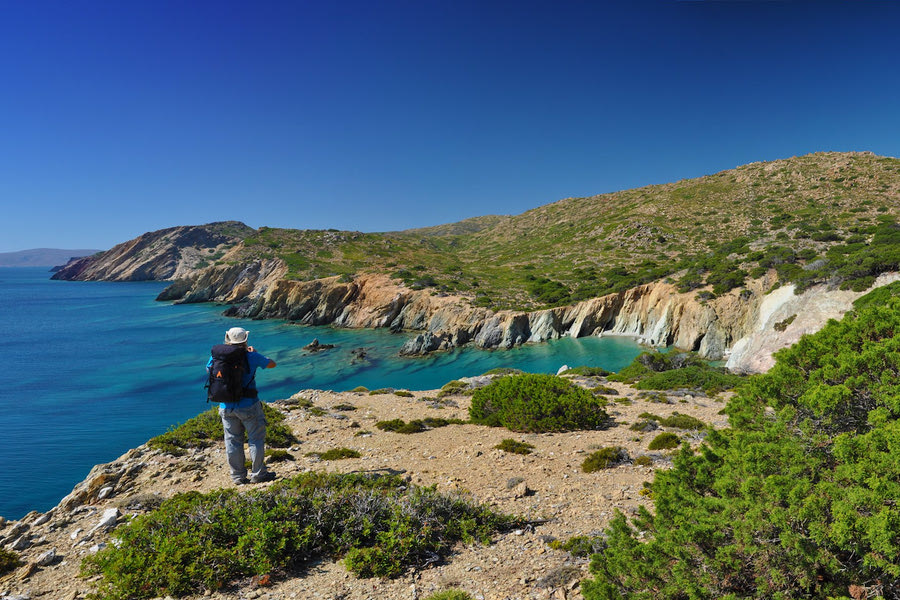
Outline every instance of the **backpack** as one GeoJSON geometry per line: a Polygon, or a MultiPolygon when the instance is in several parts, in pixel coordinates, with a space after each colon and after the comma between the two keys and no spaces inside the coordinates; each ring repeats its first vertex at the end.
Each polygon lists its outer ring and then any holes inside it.
{"type": "Polygon", "coordinates": [[[256,390],[243,387],[242,383],[244,374],[249,372],[249,362],[247,358],[247,349],[239,345],[220,344],[213,347],[211,351],[212,363],[209,369],[209,377],[206,385],[208,402],[223,403],[230,403],[237,402],[246,397],[256,397],[256,390]]]}

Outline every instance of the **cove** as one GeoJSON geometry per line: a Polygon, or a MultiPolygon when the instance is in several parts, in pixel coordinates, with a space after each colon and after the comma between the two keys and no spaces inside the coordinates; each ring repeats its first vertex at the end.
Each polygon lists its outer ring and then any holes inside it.
{"type": "Polygon", "coordinates": [[[355,330],[300,326],[280,321],[252,321],[223,317],[224,307],[205,304],[177,305],[153,300],[167,284],[160,282],[124,283],[50,281],[47,269],[0,269],[0,347],[7,362],[0,372],[0,416],[7,442],[0,446],[0,515],[16,520],[30,510],[47,511],[85,477],[93,465],[113,460],[126,451],[209,408],[205,401],[205,365],[211,345],[221,342],[227,328],[238,325],[250,330],[250,343],[278,363],[278,368],[257,373],[262,399],[272,401],[290,396],[303,389],[351,390],[357,387],[422,390],[438,388],[450,380],[477,375],[501,366],[532,372],[555,373],[562,364],[596,366],[617,372],[642,351],[632,339],[614,337],[567,339],[494,351],[465,348],[425,357],[400,357],[397,352],[409,336],[382,330],[355,330]],[[315,338],[336,348],[312,354],[302,349],[315,338]]]}

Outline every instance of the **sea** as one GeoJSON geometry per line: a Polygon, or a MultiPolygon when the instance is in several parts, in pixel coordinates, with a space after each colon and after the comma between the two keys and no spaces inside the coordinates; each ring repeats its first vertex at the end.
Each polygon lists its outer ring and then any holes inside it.
{"type": "Polygon", "coordinates": [[[477,375],[501,366],[536,373],[556,373],[560,366],[596,366],[617,372],[642,351],[631,339],[618,337],[566,339],[502,350],[458,349],[425,357],[400,357],[399,350],[410,335],[382,330],[358,330],[303,326],[276,320],[241,320],[222,316],[223,306],[212,304],[176,304],[154,300],[166,282],[79,282],[53,281],[47,268],[0,268],[0,347],[6,363],[0,369],[0,465],[0,516],[16,520],[32,510],[45,512],[54,506],[97,464],[113,461],[124,452],[208,409],[204,387],[210,346],[222,342],[226,329],[239,325],[250,331],[250,344],[277,363],[277,368],[256,373],[261,399],[274,402],[306,389],[345,391],[358,387],[421,390],[437,389],[450,380],[477,375]],[[302,348],[314,340],[336,347],[313,354],[302,348]]]}

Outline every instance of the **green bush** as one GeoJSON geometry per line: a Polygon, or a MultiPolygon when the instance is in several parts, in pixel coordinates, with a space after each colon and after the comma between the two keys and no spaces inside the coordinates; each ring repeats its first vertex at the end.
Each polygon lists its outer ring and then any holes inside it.
{"type": "Polygon", "coordinates": [[[680,443],[680,439],[676,434],[669,432],[664,432],[659,434],[649,443],[648,448],[650,450],[656,450],[676,448],[680,443]]]}
{"type": "Polygon", "coordinates": [[[203,595],[246,577],[273,573],[300,574],[307,563],[325,558],[345,557],[345,566],[360,577],[395,577],[434,558],[446,556],[455,543],[490,542],[491,535],[522,522],[516,518],[498,514],[460,494],[440,494],[435,489],[410,485],[397,476],[309,473],[241,494],[232,488],[204,494],[194,491],[172,497],[155,510],[118,527],[112,535],[120,541],[83,560],[82,575],[100,577],[96,597],[102,600],[143,599],[170,596],[203,595]]]}
{"type": "Polygon", "coordinates": [[[306,454],[309,456],[314,456],[326,461],[333,460],[339,460],[355,458],[360,458],[361,454],[355,450],[343,447],[338,448],[333,448],[321,453],[313,452],[306,454]]]}
{"type": "Polygon", "coordinates": [[[474,392],[469,411],[472,422],[490,426],[501,426],[516,432],[546,432],[601,428],[609,425],[609,418],[602,406],[591,393],[557,376],[541,374],[523,374],[499,378],[474,392]]]}
{"type": "Polygon", "coordinates": [[[414,394],[407,390],[396,390],[393,392],[395,396],[401,397],[414,397],[414,394]]]}
{"type": "Polygon", "coordinates": [[[526,455],[530,454],[535,447],[529,443],[515,440],[510,438],[505,438],[494,448],[507,452],[517,454],[526,455]]]}
{"type": "Polygon", "coordinates": [[[634,464],[640,466],[653,466],[653,460],[651,456],[646,455],[637,456],[633,461],[634,464]]]}
{"type": "Polygon", "coordinates": [[[733,374],[724,368],[711,366],[693,353],[647,353],[640,355],[627,367],[616,374],[608,376],[610,380],[633,384],[636,389],[645,390],[663,390],[692,389],[701,390],[708,395],[735,388],[747,380],[744,376],[733,374]]]}
{"type": "Polygon", "coordinates": [[[603,448],[592,453],[582,462],[582,471],[588,473],[616,466],[630,459],[627,452],[624,448],[617,446],[603,448]]]}
{"type": "Polygon", "coordinates": [[[656,419],[659,424],[668,427],[672,427],[680,429],[695,430],[700,430],[705,428],[707,424],[693,416],[681,414],[677,412],[673,412],[671,416],[663,418],[658,418],[656,419]]]}
{"type": "MultiPolygon", "coordinates": [[[[167,432],[148,441],[148,446],[176,456],[184,455],[188,449],[209,447],[218,442],[224,442],[224,432],[217,406],[197,416],[190,419],[184,423],[173,427],[167,432]]],[[[288,447],[297,441],[289,427],[284,424],[285,415],[267,403],[262,403],[267,422],[266,435],[266,445],[271,447],[280,448],[288,447]]]]}
{"type": "Polygon", "coordinates": [[[0,576],[7,574],[22,564],[19,556],[16,552],[2,548],[0,548],[0,576]]]}
{"type": "Polygon", "coordinates": [[[605,544],[602,538],[590,536],[575,536],[563,542],[558,540],[554,540],[548,544],[551,548],[568,552],[574,556],[585,558],[603,549],[605,544]]]}
{"type": "Polygon", "coordinates": [[[278,449],[273,450],[268,448],[265,452],[267,460],[271,463],[278,462],[293,461],[294,459],[293,455],[288,452],[284,450],[278,449]]]}
{"type": "Polygon", "coordinates": [[[433,593],[424,600],[472,600],[472,596],[466,592],[456,589],[452,589],[433,593]]]}
{"type": "Polygon", "coordinates": [[[412,420],[408,423],[401,419],[396,419],[378,422],[374,425],[379,429],[390,432],[406,434],[420,433],[431,429],[438,428],[454,424],[465,424],[465,421],[458,419],[449,419],[429,417],[423,419],[412,420]]]}
{"type": "Polygon", "coordinates": [[[608,546],[591,559],[592,579],[582,583],[584,599],[729,598],[815,599],[845,598],[853,585],[856,598],[900,598],[900,445],[900,299],[891,298],[883,305],[872,305],[826,325],[818,334],[803,337],[797,344],[776,354],[776,365],[766,374],[752,377],[726,407],[732,429],[711,432],[698,453],[683,445],[670,470],[657,471],[652,487],[655,515],[643,508],[631,524],[619,514],[606,532],[608,546]]]}

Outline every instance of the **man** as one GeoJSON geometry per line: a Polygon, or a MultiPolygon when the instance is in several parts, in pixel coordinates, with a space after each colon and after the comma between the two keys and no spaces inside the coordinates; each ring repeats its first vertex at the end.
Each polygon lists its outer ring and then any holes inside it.
{"type": "Polygon", "coordinates": [[[270,481],[275,478],[275,474],[268,471],[264,463],[265,447],[266,421],[262,405],[259,399],[255,381],[255,373],[258,368],[267,369],[276,367],[276,362],[255,351],[253,347],[246,344],[250,333],[241,327],[233,327],[225,333],[225,346],[215,346],[207,365],[208,372],[213,365],[214,357],[234,351],[234,346],[242,347],[246,356],[245,370],[242,375],[240,400],[220,403],[219,412],[223,424],[226,453],[232,481],[237,485],[270,481]],[[250,455],[252,465],[249,480],[247,476],[243,439],[246,430],[250,455]]]}

